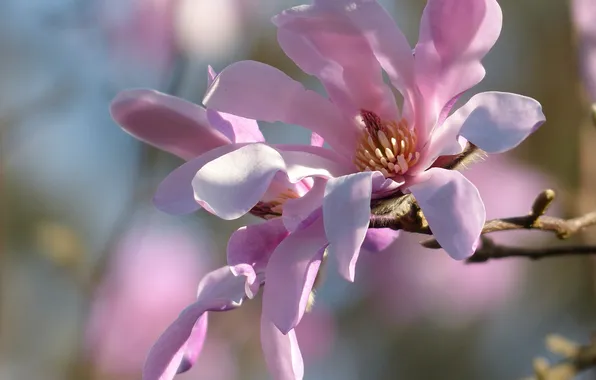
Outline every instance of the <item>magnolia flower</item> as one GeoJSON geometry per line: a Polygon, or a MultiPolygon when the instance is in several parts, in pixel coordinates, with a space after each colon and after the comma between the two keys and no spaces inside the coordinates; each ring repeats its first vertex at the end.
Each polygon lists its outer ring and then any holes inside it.
{"type": "Polygon", "coordinates": [[[589,0],[573,0],[572,5],[573,5],[572,12],[580,41],[581,67],[585,87],[592,102],[596,100],[596,2],[589,0]]]}
{"type": "MultiPolygon", "coordinates": [[[[265,233],[262,226],[251,226],[233,235],[228,246],[229,265],[261,263],[266,266],[263,312],[285,333],[294,328],[303,315],[324,251],[337,260],[339,272],[353,282],[359,252],[368,231],[371,199],[386,195],[412,192],[421,207],[434,235],[450,256],[463,260],[473,253],[485,219],[485,210],[477,189],[461,173],[432,166],[437,157],[460,153],[467,140],[490,153],[499,153],[517,146],[545,120],[539,103],[530,98],[510,93],[488,92],[475,95],[461,108],[447,116],[459,95],[479,82],[485,73],[480,61],[496,41],[501,29],[501,9],[495,0],[430,0],[423,13],[419,41],[413,53],[404,36],[382,7],[374,1],[340,1],[320,0],[311,5],[289,9],[274,18],[281,47],[304,71],[319,78],[327,90],[329,99],[305,88],[275,68],[253,61],[238,62],[226,68],[214,80],[204,101],[208,108],[253,119],[302,125],[326,142],[331,149],[313,146],[284,150],[264,144],[237,145],[208,163],[193,159],[178,170],[197,173],[192,181],[193,194],[182,202],[201,205],[223,219],[234,219],[251,210],[264,195],[272,182],[283,177],[293,184],[313,177],[313,187],[302,197],[285,201],[281,221],[290,234],[278,245],[257,237],[265,233]],[[382,69],[386,72],[392,84],[404,97],[403,113],[399,111],[390,87],[383,82],[382,69]],[[262,241],[269,249],[252,249],[246,241],[262,241]]],[[[378,235],[391,235],[395,231],[380,231],[378,235]]]]}
{"type": "MultiPolygon", "coordinates": [[[[113,102],[111,110],[113,118],[128,132],[140,140],[187,160],[192,159],[192,164],[205,163],[240,146],[265,141],[255,121],[203,108],[178,98],[151,90],[129,90],[120,93],[113,102]]],[[[312,186],[313,181],[309,179],[292,183],[281,175],[271,181],[259,201],[248,212],[267,221],[261,224],[240,229],[230,242],[231,247],[238,245],[250,248],[254,254],[254,260],[246,260],[247,256],[235,257],[236,250],[232,248],[228,257],[234,275],[245,276],[249,279],[242,294],[252,298],[264,280],[264,272],[269,256],[279,244],[281,250],[285,246],[281,243],[289,234],[280,217],[285,203],[290,203],[307,193],[312,186]]],[[[161,379],[172,378],[177,369],[187,370],[199,355],[204,339],[204,300],[200,294],[196,306],[201,312],[184,313],[172,327],[176,334],[166,332],[158,342],[147,362],[144,379],[161,379]],[[185,360],[180,350],[184,343],[185,348],[181,350],[195,352],[185,360]],[[190,335],[193,325],[198,325],[196,334],[190,335]]],[[[196,172],[191,166],[183,165],[172,173],[159,187],[155,199],[157,207],[171,214],[196,211],[202,204],[194,201],[191,182],[196,172]]],[[[271,322],[263,317],[262,344],[270,371],[276,373],[287,364],[278,364],[287,353],[293,358],[288,368],[292,374],[301,372],[302,361],[293,333],[286,335],[271,330],[271,322]],[[283,340],[284,351],[279,346],[283,340]]],[[[226,276],[213,274],[203,281],[228,281],[227,276],[232,274],[228,268],[226,276]]],[[[380,241],[373,236],[368,244],[375,248],[382,248],[386,239],[380,241]]],[[[290,152],[298,147],[283,145],[275,148],[290,152]]],[[[237,307],[236,296],[227,300],[237,307]]],[[[210,68],[209,73],[210,81],[216,76],[210,68]]]]}

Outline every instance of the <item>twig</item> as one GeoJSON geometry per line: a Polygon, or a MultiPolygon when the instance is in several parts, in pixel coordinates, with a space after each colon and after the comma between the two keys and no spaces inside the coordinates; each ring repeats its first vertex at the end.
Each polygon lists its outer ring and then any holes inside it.
{"type": "MultiPolygon", "coordinates": [[[[467,261],[469,263],[479,263],[494,259],[500,259],[510,257],[523,257],[533,260],[549,257],[569,255],[587,255],[596,254],[596,246],[565,246],[541,248],[532,248],[512,247],[497,245],[485,235],[493,232],[515,230],[538,230],[552,232],[560,239],[566,239],[588,227],[596,225],[596,211],[574,218],[566,219],[543,215],[555,199],[555,191],[548,189],[538,194],[534,201],[530,211],[527,215],[508,218],[488,220],[485,224],[481,233],[483,243],[467,261]]],[[[374,201],[370,208],[374,211],[369,224],[369,228],[388,228],[430,235],[432,232],[413,196],[409,194],[390,199],[385,199],[374,201]]],[[[431,238],[420,243],[423,247],[436,249],[441,247],[435,238],[431,238]]]]}
{"type": "Polygon", "coordinates": [[[490,260],[514,257],[522,257],[532,260],[536,260],[549,257],[577,255],[589,255],[596,254],[596,246],[565,246],[538,248],[528,248],[504,246],[495,244],[488,236],[482,236],[482,246],[476,250],[474,254],[465,262],[470,263],[482,263],[490,260]]]}
{"type": "MultiPolygon", "coordinates": [[[[519,230],[525,229],[532,230],[539,230],[553,232],[560,239],[565,239],[590,226],[596,225],[596,211],[575,218],[567,219],[543,215],[544,213],[555,198],[555,194],[553,190],[548,189],[541,192],[536,198],[532,206],[532,210],[528,215],[516,217],[500,219],[494,219],[486,222],[482,231],[482,235],[498,231],[519,230]]],[[[441,248],[436,239],[430,239],[420,243],[427,248],[441,248]]]]}

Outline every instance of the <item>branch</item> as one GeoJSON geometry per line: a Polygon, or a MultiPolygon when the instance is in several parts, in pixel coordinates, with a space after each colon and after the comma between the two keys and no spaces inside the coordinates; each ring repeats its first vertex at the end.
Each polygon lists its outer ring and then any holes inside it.
{"type": "Polygon", "coordinates": [[[546,344],[550,351],[563,357],[564,359],[552,365],[551,366],[545,358],[536,358],[534,361],[534,376],[526,379],[529,380],[570,380],[583,371],[596,367],[596,339],[594,339],[587,345],[581,346],[559,335],[549,335],[546,340],[546,344]]]}
{"type": "Polygon", "coordinates": [[[596,246],[567,246],[536,248],[528,248],[504,246],[495,244],[488,236],[482,236],[482,244],[471,257],[467,259],[466,263],[482,263],[490,260],[514,257],[522,257],[532,260],[536,260],[544,258],[560,256],[577,255],[589,255],[596,254],[596,246]]]}
{"type": "MultiPolygon", "coordinates": [[[[566,239],[586,228],[591,226],[596,225],[596,211],[575,218],[565,219],[543,215],[555,198],[555,194],[553,190],[548,189],[541,192],[536,198],[528,215],[501,219],[494,219],[486,222],[482,231],[482,235],[498,231],[519,230],[538,230],[552,232],[560,239],[566,239]]],[[[504,251],[496,252],[500,249],[511,250],[511,256],[531,256],[538,258],[546,256],[559,255],[564,254],[560,251],[564,250],[568,253],[572,250],[577,251],[578,254],[588,254],[583,248],[577,247],[567,247],[554,247],[549,249],[553,252],[547,254],[545,249],[539,250],[503,247],[498,247],[493,244],[492,249],[495,252],[496,258],[508,257],[503,255],[504,251]]],[[[430,239],[420,243],[427,248],[441,248],[436,239],[430,239]]]]}
{"type": "MultiPolygon", "coordinates": [[[[532,248],[512,247],[497,245],[490,239],[484,235],[492,232],[516,230],[538,230],[552,232],[560,239],[566,239],[588,227],[596,225],[596,211],[574,218],[566,219],[543,215],[555,199],[555,191],[548,189],[541,192],[534,201],[530,211],[527,215],[508,218],[488,220],[481,231],[482,244],[466,262],[471,263],[481,263],[489,260],[513,257],[522,257],[535,260],[547,257],[570,255],[589,255],[596,254],[596,246],[565,246],[541,248],[532,248]]],[[[420,208],[411,194],[407,194],[391,199],[376,200],[371,204],[372,214],[368,228],[388,228],[430,235],[432,232],[420,208]]],[[[420,243],[425,247],[436,249],[441,247],[435,238],[431,238],[420,243]]]]}

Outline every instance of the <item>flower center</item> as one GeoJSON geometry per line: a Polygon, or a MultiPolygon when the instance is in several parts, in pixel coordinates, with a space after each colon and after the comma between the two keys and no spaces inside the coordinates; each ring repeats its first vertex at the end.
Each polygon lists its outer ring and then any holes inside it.
{"type": "Polygon", "coordinates": [[[273,200],[267,201],[260,201],[251,209],[250,213],[258,217],[268,220],[282,216],[283,206],[287,200],[299,198],[299,194],[295,190],[291,189],[286,189],[285,191],[277,195],[273,200]]]}
{"type": "Polygon", "coordinates": [[[389,121],[383,121],[379,116],[372,112],[361,109],[361,116],[365,127],[359,142],[353,162],[361,171],[380,171],[387,178],[405,174],[407,170],[418,162],[421,153],[416,151],[416,136],[414,131],[410,130],[405,119],[401,119],[399,122],[389,121]]]}

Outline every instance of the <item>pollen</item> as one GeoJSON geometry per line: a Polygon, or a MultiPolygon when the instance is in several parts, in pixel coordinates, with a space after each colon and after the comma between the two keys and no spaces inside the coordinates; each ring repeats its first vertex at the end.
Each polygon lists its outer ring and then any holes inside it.
{"type": "Polygon", "coordinates": [[[398,122],[392,121],[384,121],[377,115],[371,111],[361,110],[361,116],[365,127],[363,131],[357,147],[354,162],[360,171],[380,171],[387,178],[405,174],[409,168],[418,162],[420,155],[416,150],[416,136],[414,132],[408,128],[407,120],[402,119],[398,122]]]}

